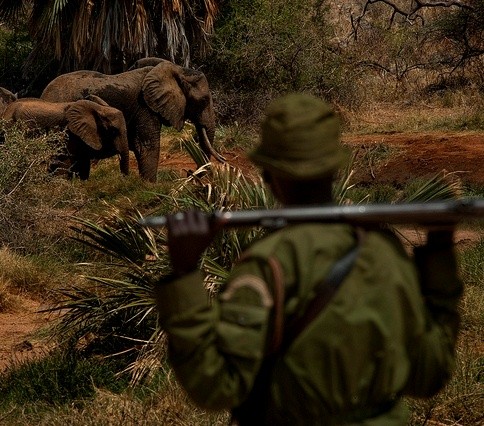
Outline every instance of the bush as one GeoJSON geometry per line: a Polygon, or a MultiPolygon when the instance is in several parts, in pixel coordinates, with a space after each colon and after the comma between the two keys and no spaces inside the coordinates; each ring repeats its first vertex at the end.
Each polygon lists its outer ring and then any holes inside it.
{"type": "Polygon", "coordinates": [[[352,92],[351,73],[343,71],[341,53],[331,48],[332,27],[326,18],[327,8],[324,2],[294,0],[256,1],[230,2],[223,10],[216,29],[212,53],[206,62],[210,64],[207,73],[212,84],[216,89],[217,104],[222,121],[234,119],[252,121],[260,116],[260,111],[266,104],[268,100],[280,94],[292,91],[309,92],[337,102],[351,103],[353,99],[352,92]]]}
{"type": "Polygon", "coordinates": [[[25,66],[29,60],[29,56],[32,50],[33,45],[24,21],[20,19],[14,28],[7,28],[3,26],[0,29],[0,77],[1,85],[22,97],[29,96],[40,96],[44,87],[56,76],[56,65],[50,56],[38,57],[29,63],[29,71],[26,73],[25,66]]]}
{"type": "Polygon", "coordinates": [[[0,146],[0,244],[7,246],[23,254],[33,254],[44,253],[52,249],[54,244],[59,242],[59,230],[64,230],[66,218],[68,211],[83,202],[80,194],[75,192],[75,187],[63,178],[49,175],[47,169],[51,158],[57,150],[64,136],[61,132],[38,133],[34,134],[20,122],[12,126],[6,126],[2,122],[4,142],[0,146]]]}

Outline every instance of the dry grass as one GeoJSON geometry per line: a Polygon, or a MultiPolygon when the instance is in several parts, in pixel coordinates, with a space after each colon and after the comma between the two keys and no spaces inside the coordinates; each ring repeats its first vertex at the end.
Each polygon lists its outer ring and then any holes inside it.
{"type": "Polygon", "coordinates": [[[430,420],[439,422],[443,425],[452,425],[467,426],[482,425],[484,420],[482,407],[484,407],[484,346],[483,342],[484,330],[484,305],[482,301],[484,297],[484,272],[482,260],[484,255],[482,251],[484,247],[482,239],[471,247],[467,247],[459,253],[461,273],[465,286],[465,292],[460,306],[462,318],[461,330],[456,351],[456,367],[451,380],[446,387],[433,398],[426,400],[409,400],[409,404],[412,409],[412,425],[431,424],[426,422],[430,420]]]}
{"type": "Polygon", "coordinates": [[[447,386],[436,397],[426,400],[418,400],[408,401],[412,411],[411,425],[423,425],[430,421],[443,425],[452,425],[467,426],[482,425],[483,418],[482,409],[484,405],[484,385],[479,379],[483,373],[483,356],[482,333],[478,335],[471,333],[462,332],[457,349],[456,367],[453,377],[447,386]]]}
{"type": "MultiPolygon", "coordinates": [[[[96,394],[93,400],[79,406],[74,405],[61,410],[53,409],[46,411],[42,408],[40,412],[24,413],[20,416],[15,415],[2,417],[9,426],[25,426],[33,424],[41,426],[62,426],[66,425],[77,426],[152,426],[156,425],[185,426],[193,425],[200,426],[207,426],[228,425],[229,412],[220,412],[208,413],[196,407],[188,398],[184,392],[179,386],[172,375],[168,375],[165,391],[153,391],[152,395],[142,398],[137,397],[131,393],[116,394],[100,389],[96,389],[96,394]]],[[[17,409],[13,409],[12,413],[17,413],[17,409]]]]}
{"type": "Polygon", "coordinates": [[[37,265],[29,258],[18,254],[5,247],[0,248],[0,263],[1,267],[0,278],[0,283],[2,286],[2,293],[8,292],[12,294],[23,294],[27,293],[31,296],[38,296],[48,288],[50,280],[46,272],[37,265]]]}
{"type": "Polygon", "coordinates": [[[11,293],[11,286],[10,282],[2,277],[0,277],[0,313],[11,312],[15,311],[19,309],[21,305],[21,300],[19,296],[11,293]]]}
{"type": "MultiPolygon", "coordinates": [[[[346,121],[346,131],[356,133],[400,132],[409,131],[423,131],[464,130],[469,127],[484,128],[484,115],[482,111],[484,104],[483,98],[479,97],[472,100],[460,101],[452,101],[448,104],[442,103],[425,102],[409,105],[399,102],[373,102],[366,104],[364,108],[350,114],[343,112],[343,117],[346,121]]],[[[448,95],[458,98],[458,94],[448,95]]]]}

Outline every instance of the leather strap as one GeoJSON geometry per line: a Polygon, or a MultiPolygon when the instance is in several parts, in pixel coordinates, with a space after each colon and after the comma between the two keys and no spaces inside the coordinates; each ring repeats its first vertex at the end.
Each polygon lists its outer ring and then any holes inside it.
{"type": "Polygon", "coordinates": [[[278,350],[282,344],[284,332],[284,312],[285,290],[282,268],[279,262],[275,257],[272,256],[267,260],[271,268],[274,280],[273,292],[274,307],[273,312],[274,312],[272,328],[272,338],[265,355],[270,355],[278,350]]]}

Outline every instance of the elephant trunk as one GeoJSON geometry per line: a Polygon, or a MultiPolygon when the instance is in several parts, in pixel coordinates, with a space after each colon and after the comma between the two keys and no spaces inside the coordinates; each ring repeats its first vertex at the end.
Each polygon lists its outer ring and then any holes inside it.
{"type": "Polygon", "coordinates": [[[130,157],[129,156],[128,141],[125,132],[124,136],[121,135],[116,138],[115,145],[117,148],[120,157],[119,162],[120,160],[120,170],[122,174],[127,175],[129,174],[129,161],[130,157]]]}
{"type": "MultiPolygon", "coordinates": [[[[197,125],[197,130],[199,137],[199,142],[203,150],[208,157],[213,156],[218,161],[223,163],[227,161],[222,155],[215,151],[211,143],[209,136],[208,136],[206,128],[202,126],[198,127],[197,125]]],[[[213,141],[213,133],[211,138],[213,141]]]]}
{"type": "Polygon", "coordinates": [[[129,152],[125,153],[124,152],[120,153],[120,170],[122,174],[127,175],[129,174],[129,152]]]}

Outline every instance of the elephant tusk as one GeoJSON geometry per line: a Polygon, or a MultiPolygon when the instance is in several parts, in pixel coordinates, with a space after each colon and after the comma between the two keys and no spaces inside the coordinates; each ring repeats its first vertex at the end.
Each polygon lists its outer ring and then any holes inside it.
{"type": "Polygon", "coordinates": [[[224,163],[226,162],[226,160],[222,155],[215,151],[210,142],[208,136],[204,127],[202,127],[202,134],[204,139],[204,143],[207,148],[209,149],[210,154],[214,156],[219,162],[224,163]]]}

